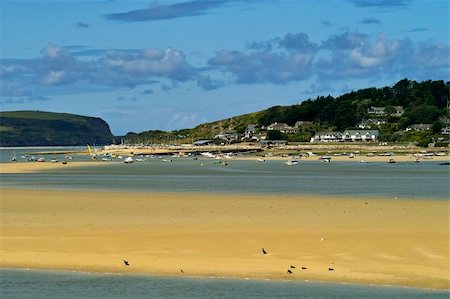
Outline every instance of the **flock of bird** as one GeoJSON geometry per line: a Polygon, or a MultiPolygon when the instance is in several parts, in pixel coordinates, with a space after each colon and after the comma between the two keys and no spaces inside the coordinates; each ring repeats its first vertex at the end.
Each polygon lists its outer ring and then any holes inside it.
{"type": "MultiPolygon", "coordinates": [[[[287,271],[288,274],[293,274],[293,270],[290,270],[292,269],[296,269],[296,266],[292,265],[290,265],[290,269],[289,268],[287,271]]],[[[262,252],[265,256],[267,253],[267,251],[263,248],[262,247],[262,252]]],[[[303,266],[300,268],[303,270],[307,270],[307,267],[303,266]]],[[[334,268],[328,268],[328,271],[334,271],[334,268]]],[[[323,237],[321,240],[322,241],[323,237]]]]}
{"type": "MultiPolygon", "coordinates": [[[[292,265],[290,265],[290,269],[289,268],[287,271],[288,274],[293,274],[293,270],[290,270],[292,269],[296,269],[296,266],[292,265]]],[[[125,266],[129,266],[130,265],[128,261],[127,260],[123,260],[125,266]]],[[[265,256],[267,253],[267,251],[263,248],[262,247],[262,252],[265,256]]],[[[307,267],[303,266],[300,268],[303,270],[307,270],[307,267]]],[[[328,271],[334,271],[334,268],[328,268],[328,271]]],[[[184,273],[183,269],[180,269],[181,273],[185,274],[184,273]]]]}

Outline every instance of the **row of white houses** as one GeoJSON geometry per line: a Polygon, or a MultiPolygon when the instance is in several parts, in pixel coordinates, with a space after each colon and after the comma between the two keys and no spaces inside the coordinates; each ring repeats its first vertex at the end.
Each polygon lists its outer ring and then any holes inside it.
{"type": "Polygon", "coordinates": [[[347,130],[343,132],[316,132],[313,138],[311,138],[311,142],[374,142],[378,141],[379,134],[379,130],[347,130]]]}

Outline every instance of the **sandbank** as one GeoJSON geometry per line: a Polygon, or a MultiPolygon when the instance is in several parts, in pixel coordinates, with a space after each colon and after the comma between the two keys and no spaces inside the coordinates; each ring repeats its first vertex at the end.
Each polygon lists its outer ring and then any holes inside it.
{"type": "Polygon", "coordinates": [[[76,167],[98,166],[103,165],[107,165],[108,162],[98,161],[78,161],[74,162],[68,162],[67,164],[46,162],[16,162],[0,163],[0,173],[30,173],[49,170],[70,169],[76,167]]]}
{"type": "Polygon", "coordinates": [[[305,280],[386,284],[439,289],[449,289],[449,203],[445,200],[399,200],[319,197],[315,196],[265,196],[205,194],[135,193],[0,189],[0,267],[77,270],[99,272],[151,273],[164,275],[219,276],[243,278],[305,280]],[[130,261],[130,266],[124,266],[123,259],[130,261]],[[268,254],[262,253],[263,247],[268,254]],[[293,273],[287,274],[289,268],[293,273]]]}

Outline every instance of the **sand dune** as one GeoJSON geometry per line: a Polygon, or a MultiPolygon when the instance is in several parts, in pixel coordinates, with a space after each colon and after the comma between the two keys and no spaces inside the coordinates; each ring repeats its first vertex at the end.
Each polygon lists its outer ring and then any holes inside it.
{"type": "Polygon", "coordinates": [[[443,200],[371,200],[283,196],[252,196],[205,194],[162,194],[53,191],[36,191],[1,189],[0,266],[82,270],[108,272],[129,272],[171,275],[189,275],[337,281],[341,281],[437,288],[449,288],[448,220],[449,216],[448,202],[443,200]],[[296,266],[292,274],[286,273],[291,264],[296,266]],[[130,261],[130,266],[124,266],[123,259],[130,261]],[[262,247],[269,253],[264,256],[262,247]]]}

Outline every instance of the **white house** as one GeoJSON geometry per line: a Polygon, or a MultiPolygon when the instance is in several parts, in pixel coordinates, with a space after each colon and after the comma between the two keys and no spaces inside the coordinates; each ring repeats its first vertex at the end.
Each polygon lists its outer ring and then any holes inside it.
{"type": "Polygon", "coordinates": [[[386,121],[385,120],[377,119],[368,119],[360,122],[357,126],[358,128],[365,129],[370,129],[375,126],[379,126],[386,123],[386,121]]]}
{"type": "Polygon", "coordinates": [[[377,130],[347,130],[343,132],[342,137],[342,141],[351,142],[367,142],[371,141],[374,142],[378,140],[379,135],[379,131],[377,130]]]}
{"type": "Polygon", "coordinates": [[[314,137],[311,138],[311,142],[334,142],[338,141],[342,139],[342,133],[338,132],[316,132],[314,136],[314,137]]]}
{"type": "Polygon", "coordinates": [[[407,127],[406,131],[427,131],[431,130],[432,126],[432,124],[414,124],[408,127],[407,127]]]}
{"type": "Polygon", "coordinates": [[[293,133],[297,131],[295,128],[293,128],[285,123],[281,123],[275,122],[268,126],[267,129],[269,131],[273,130],[277,130],[283,133],[293,133]]]}
{"type": "Polygon", "coordinates": [[[244,138],[252,138],[253,134],[254,135],[256,131],[256,124],[249,124],[245,130],[244,133],[244,138]]]}
{"type": "Polygon", "coordinates": [[[384,115],[385,115],[385,110],[384,112],[385,108],[383,107],[377,107],[373,106],[367,109],[367,111],[368,114],[381,115],[379,116],[384,115]]]}
{"type": "Polygon", "coordinates": [[[238,135],[236,131],[234,130],[232,130],[228,131],[223,131],[213,137],[216,138],[230,141],[232,140],[236,140],[238,139],[238,135]]]}
{"type": "Polygon", "coordinates": [[[446,135],[450,135],[450,126],[445,126],[447,127],[442,128],[440,132],[442,134],[446,135]]]}
{"type": "MultiPolygon", "coordinates": [[[[367,109],[367,113],[370,114],[382,116],[386,116],[387,114],[386,115],[385,108],[387,107],[379,107],[371,106],[371,107],[367,109]]],[[[394,112],[389,115],[392,116],[399,116],[403,115],[404,111],[404,110],[403,106],[392,106],[394,110],[394,112]]]]}

